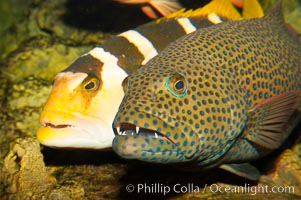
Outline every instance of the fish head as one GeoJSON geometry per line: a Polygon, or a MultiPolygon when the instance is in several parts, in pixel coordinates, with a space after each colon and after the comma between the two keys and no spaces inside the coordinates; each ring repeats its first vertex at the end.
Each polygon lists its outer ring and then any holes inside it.
{"type": "Polygon", "coordinates": [[[55,78],[52,90],[40,116],[40,122],[43,126],[37,130],[37,137],[39,142],[47,146],[62,148],[91,148],[98,149],[110,147],[114,136],[112,129],[112,122],[117,111],[123,96],[123,91],[121,85],[122,80],[126,77],[126,73],[115,68],[107,65],[94,58],[91,53],[81,57],[68,68],[58,74],[55,78]]]}
{"type": "Polygon", "coordinates": [[[126,95],[113,124],[114,129],[116,136],[113,142],[113,147],[116,152],[123,157],[128,158],[136,158],[145,161],[158,162],[162,163],[167,162],[188,161],[193,159],[197,154],[199,143],[197,133],[188,125],[180,121],[181,114],[177,115],[180,111],[179,107],[172,107],[172,105],[180,105],[185,101],[188,88],[188,84],[186,76],[179,72],[165,71],[167,72],[159,72],[160,76],[157,75],[157,70],[146,74],[142,73],[126,78],[123,82],[123,85],[126,95]]]}
{"type": "Polygon", "coordinates": [[[125,95],[114,121],[113,126],[116,136],[113,141],[113,150],[122,157],[150,162],[167,163],[201,161],[205,164],[224,155],[239,135],[244,127],[246,119],[246,97],[240,77],[228,70],[223,68],[224,63],[218,62],[220,58],[214,54],[220,54],[218,45],[214,53],[206,54],[208,46],[208,40],[201,40],[199,34],[206,37],[202,32],[194,32],[178,40],[151,60],[147,64],[125,79],[123,83],[125,95]],[[201,51],[199,47],[205,47],[201,51]]]}

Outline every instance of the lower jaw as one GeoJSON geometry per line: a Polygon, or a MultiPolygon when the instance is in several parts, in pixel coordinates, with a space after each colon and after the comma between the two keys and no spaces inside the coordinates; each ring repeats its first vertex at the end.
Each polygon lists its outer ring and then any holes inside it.
{"type": "Polygon", "coordinates": [[[121,157],[125,159],[138,160],[144,162],[152,163],[157,164],[177,164],[187,162],[182,154],[178,154],[178,153],[173,151],[157,152],[152,152],[140,150],[133,151],[133,153],[126,152],[118,150],[113,144],[113,150],[121,157]]]}
{"type": "Polygon", "coordinates": [[[42,144],[46,146],[58,148],[76,148],[93,149],[97,149],[110,148],[112,145],[112,141],[114,136],[113,133],[109,134],[108,133],[106,138],[102,138],[102,142],[100,139],[102,137],[98,138],[95,138],[91,137],[88,133],[83,131],[79,129],[69,128],[58,128],[40,127],[36,133],[38,141],[42,144]]]}
{"type": "Polygon", "coordinates": [[[156,163],[174,163],[181,162],[185,160],[184,155],[180,153],[180,149],[166,138],[162,137],[163,138],[145,137],[137,135],[118,135],[114,138],[112,146],[114,151],[120,156],[126,159],[136,159],[142,161],[156,163]]]}

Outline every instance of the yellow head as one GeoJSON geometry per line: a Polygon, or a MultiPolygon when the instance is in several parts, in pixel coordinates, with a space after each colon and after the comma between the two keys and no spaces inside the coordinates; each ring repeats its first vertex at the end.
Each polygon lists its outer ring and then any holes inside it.
{"type": "Polygon", "coordinates": [[[114,136],[112,129],[112,122],[117,111],[124,94],[122,89],[121,82],[127,75],[117,64],[117,58],[106,52],[101,48],[96,48],[76,60],[70,67],[58,74],[55,78],[54,84],[51,93],[41,114],[40,119],[40,123],[44,126],[38,129],[37,136],[39,142],[45,145],[54,147],[91,148],[98,149],[110,147],[114,136]]]}

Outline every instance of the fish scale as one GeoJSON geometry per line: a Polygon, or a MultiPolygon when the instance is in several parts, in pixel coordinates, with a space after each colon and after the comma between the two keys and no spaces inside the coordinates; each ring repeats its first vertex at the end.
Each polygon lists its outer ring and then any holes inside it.
{"type": "Polygon", "coordinates": [[[301,91],[300,73],[301,62],[299,58],[301,54],[301,44],[290,32],[284,22],[281,12],[281,2],[264,18],[228,22],[196,31],[177,40],[137,71],[126,78],[123,82],[125,95],[113,124],[116,136],[113,142],[113,148],[116,153],[125,158],[158,163],[179,163],[192,162],[199,167],[204,169],[218,167],[252,180],[258,179],[260,173],[252,166],[248,162],[266,155],[280,146],[300,119],[299,110],[301,91]],[[125,124],[145,128],[147,133],[157,132],[164,137],[156,138],[151,136],[127,135],[122,136],[116,131],[116,127],[126,129],[125,124]]]}

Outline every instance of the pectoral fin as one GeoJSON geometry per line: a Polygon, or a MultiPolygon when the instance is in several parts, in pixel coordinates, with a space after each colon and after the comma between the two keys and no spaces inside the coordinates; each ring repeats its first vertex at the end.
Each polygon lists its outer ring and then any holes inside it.
{"type": "Polygon", "coordinates": [[[241,163],[237,164],[224,164],[218,167],[222,169],[223,169],[232,173],[250,180],[258,180],[260,176],[260,174],[258,170],[253,166],[248,163],[241,163]]]}
{"type": "Polygon", "coordinates": [[[274,149],[278,148],[289,134],[288,125],[290,124],[289,122],[293,114],[296,110],[300,101],[301,91],[294,91],[275,96],[265,100],[258,104],[248,111],[248,121],[246,126],[245,135],[244,137],[248,140],[268,149],[274,149]]]}

